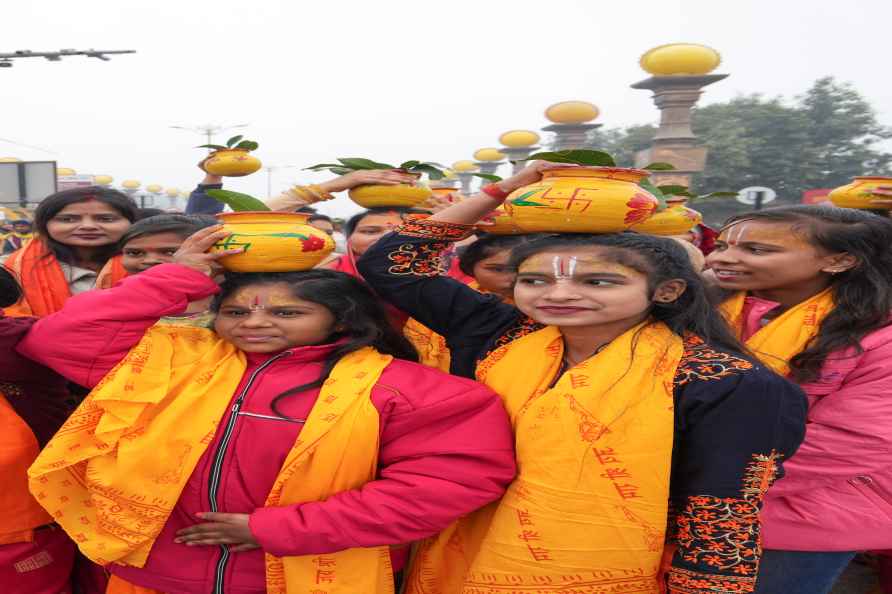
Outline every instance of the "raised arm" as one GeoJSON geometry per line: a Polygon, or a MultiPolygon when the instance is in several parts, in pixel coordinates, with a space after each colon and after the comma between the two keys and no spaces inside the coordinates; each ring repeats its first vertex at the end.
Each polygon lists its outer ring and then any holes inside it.
{"type": "Polygon", "coordinates": [[[668,572],[668,592],[672,594],[698,591],[753,592],[760,560],[760,511],[765,493],[782,471],[782,461],[793,455],[803,438],[805,429],[806,399],[798,387],[763,368],[728,375],[726,362],[714,357],[694,363],[688,375],[691,381],[679,389],[676,406],[680,407],[673,463],[668,551],[675,551],[668,572]]]}
{"type": "Polygon", "coordinates": [[[176,264],[163,264],[127,278],[111,289],[89,291],[68,299],[62,310],[38,321],[16,348],[20,354],[49,367],[79,385],[91,388],[138,343],[147,329],[164,316],[182,313],[190,302],[203,299],[217,292],[218,288],[210,277],[214,261],[231,252],[204,253],[215,243],[229,235],[218,226],[201,230],[185,241],[175,257],[176,264]]]}

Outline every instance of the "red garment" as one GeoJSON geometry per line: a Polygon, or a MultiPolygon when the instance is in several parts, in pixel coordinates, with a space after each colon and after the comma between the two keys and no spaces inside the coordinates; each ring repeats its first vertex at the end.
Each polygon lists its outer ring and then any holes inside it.
{"type": "MultiPolygon", "coordinates": [[[[380,477],[360,489],[340,493],[324,501],[263,509],[263,504],[282,463],[300,431],[302,425],[278,418],[269,406],[272,399],[285,390],[318,377],[321,361],[333,345],[292,348],[270,364],[271,355],[248,354],[248,368],[236,395],[243,389],[247,378],[264,363],[269,364],[252,382],[220,468],[219,511],[251,514],[251,530],[266,551],[279,556],[330,552],[352,547],[409,543],[439,531],[453,520],[498,498],[515,475],[513,441],[507,416],[499,399],[484,386],[406,361],[395,360],[384,371],[371,397],[381,416],[380,477]]],[[[126,279],[113,289],[84,293],[69,300],[61,313],[40,320],[19,347],[19,351],[46,364],[80,384],[92,386],[115,365],[159,317],[183,312],[189,302],[205,298],[218,290],[207,276],[178,265],[164,264],[126,279]]],[[[144,568],[109,567],[113,573],[134,584],[169,592],[205,594],[210,589],[221,548],[173,544],[174,532],[197,522],[195,513],[209,511],[209,485],[213,463],[223,432],[218,431],[187,483],[144,568]]],[[[232,554],[224,571],[225,592],[233,594],[265,593],[263,556],[260,550],[232,554]]],[[[281,400],[280,412],[293,418],[306,418],[319,392],[314,390],[281,400]]],[[[397,569],[404,560],[404,548],[394,559],[397,569]]]]}
{"type": "Polygon", "coordinates": [[[0,545],[0,584],[3,592],[19,594],[71,594],[71,578],[72,566],[76,549],[73,543],[59,527],[53,527],[35,531],[33,542],[0,545]]]}
{"type": "MultiPolygon", "coordinates": [[[[846,551],[876,549],[892,549],[892,366],[892,325],[869,333],[861,342],[863,352],[859,354],[853,349],[831,354],[821,370],[819,379],[802,385],[809,401],[805,440],[795,454],[783,463],[785,475],[767,492],[762,513],[762,542],[766,549],[805,551],[846,551]]],[[[760,321],[779,303],[748,296],[744,309],[745,339],[761,327],[760,321]]]]}

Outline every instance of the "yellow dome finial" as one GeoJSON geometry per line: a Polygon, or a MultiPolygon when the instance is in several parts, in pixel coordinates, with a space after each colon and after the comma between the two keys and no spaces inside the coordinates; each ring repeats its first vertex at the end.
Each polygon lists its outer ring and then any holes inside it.
{"type": "Polygon", "coordinates": [[[708,74],[717,68],[721,62],[721,55],[715,50],[705,45],[686,43],[676,43],[658,46],[647,51],[640,59],[640,66],[647,72],[656,76],[696,76],[708,74]]]}

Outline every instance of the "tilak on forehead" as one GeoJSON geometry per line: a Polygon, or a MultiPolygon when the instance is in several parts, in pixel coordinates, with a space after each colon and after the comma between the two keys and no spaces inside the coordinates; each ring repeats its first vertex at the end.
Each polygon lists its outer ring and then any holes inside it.
{"type": "Polygon", "coordinates": [[[786,246],[799,246],[809,243],[801,235],[787,225],[751,223],[745,220],[731,225],[721,231],[718,237],[730,245],[735,245],[746,242],[759,242],[774,243],[786,246]]]}
{"type": "Polygon", "coordinates": [[[233,305],[239,305],[246,307],[252,311],[258,311],[273,307],[282,306],[294,305],[294,296],[286,289],[280,287],[266,286],[248,287],[244,288],[235,294],[233,298],[233,305]]]}

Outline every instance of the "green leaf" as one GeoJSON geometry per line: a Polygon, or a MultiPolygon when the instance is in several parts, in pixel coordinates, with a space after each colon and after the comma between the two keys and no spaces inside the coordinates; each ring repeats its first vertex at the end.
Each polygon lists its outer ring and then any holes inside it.
{"type": "Polygon", "coordinates": [[[645,178],[638,182],[638,185],[648,191],[658,200],[659,204],[656,212],[660,212],[666,209],[667,205],[665,196],[660,189],[651,182],[645,178]]]}
{"type": "Polygon", "coordinates": [[[675,195],[686,195],[690,194],[687,187],[682,185],[661,185],[657,187],[662,192],[664,196],[675,195]]]}
{"type": "Polygon", "coordinates": [[[243,139],[243,135],[239,135],[232,137],[226,141],[226,143],[227,147],[231,147],[243,139]]]}
{"type": "Polygon", "coordinates": [[[719,198],[738,197],[738,192],[722,191],[718,191],[698,196],[696,195],[691,198],[691,202],[699,202],[715,198],[719,198]]]}
{"type": "Polygon", "coordinates": [[[646,170],[657,171],[667,171],[677,169],[672,164],[664,162],[654,162],[642,168],[646,170]]]}
{"type": "Polygon", "coordinates": [[[438,180],[444,178],[444,173],[439,169],[431,165],[420,163],[411,168],[411,171],[416,172],[420,172],[427,173],[431,180],[438,180]]]}
{"type": "Polygon", "coordinates": [[[256,150],[259,146],[259,145],[256,141],[245,140],[238,143],[234,148],[247,150],[248,151],[252,151],[256,150]]]}
{"type": "Polygon", "coordinates": [[[203,145],[200,145],[195,148],[206,148],[218,150],[226,150],[228,147],[220,145],[212,144],[207,144],[203,145]]]}
{"type": "Polygon", "coordinates": [[[472,176],[481,178],[489,181],[495,183],[502,181],[503,178],[497,175],[492,174],[476,173],[472,173],[472,176]]]}
{"type": "Polygon", "coordinates": [[[328,170],[338,175],[345,175],[353,172],[354,170],[344,167],[332,167],[328,170]]]}
{"type": "Polygon", "coordinates": [[[317,164],[303,169],[306,170],[311,170],[315,171],[322,170],[329,170],[333,168],[344,168],[343,164],[335,163],[325,163],[321,164],[317,164]]]}
{"type": "Polygon", "coordinates": [[[421,162],[416,160],[411,160],[403,163],[399,165],[399,168],[408,171],[421,164],[421,162]]]}
{"type": "Polygon", "coordinates": [[[231,207],[233,211],[237,212],[252,211],[270,211],[269,207],[264,203],[258,199],[246,194],[227,190],[217,189],[210,189],[206,191],[208,196],[231,207]]]}
{"type": "Polygon", "coordinates": [[[363,158],[338,158],[337,160],[345,166],[354,170],[367,170],[394,169],[396,168],[392,165],[377,162],[363,158]]]}
{"type": "Polygon", "coordinates": [[[574,164],[588,166],[616,166],[616,162],[610,154],[601,151],[577,149],[559,151],[535,153],[524,160],[526,161],[537,160],[541,160],[550,162],[574,164]]]}

